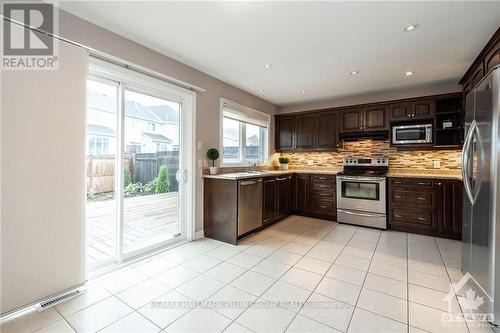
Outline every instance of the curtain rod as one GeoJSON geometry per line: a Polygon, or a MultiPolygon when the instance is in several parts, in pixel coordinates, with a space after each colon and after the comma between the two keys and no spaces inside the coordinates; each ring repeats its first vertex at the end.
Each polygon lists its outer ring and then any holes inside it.
{"type": "Polygon", "coordinates": [[[11,19],[1,15],[4,20],[35,31],[52,37],[72,45],[86,49],[89,53],[89,55],[115,64],[133,71],[151,76],[168,83],[174,84],[193,91],[200,92],[205,92],[206,90],[202,88],[155,71],[148,68],[122,59],[92,48],[82,44],[63,37],[48,33],[42,30],[37,29],[11,19]]]}

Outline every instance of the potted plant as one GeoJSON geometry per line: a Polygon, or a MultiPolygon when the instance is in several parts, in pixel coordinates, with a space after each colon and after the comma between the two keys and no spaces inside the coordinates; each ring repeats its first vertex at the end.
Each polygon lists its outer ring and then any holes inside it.
{"type": "Polygon", "coordinates": [[[281,170],[288,170],[288,164],[290,160],[288,159],[290,158],[284,157],[279,157],[279,161],[281,170]]]}
{"type": "Polygon", "coordinates": [[[219,151],[215,148],[210,148],[207,152],[207,158],[212,161],[212,165],[210,168],[210,174],[214,175],[217,174],[217,169],[215,166],[215,159],[216,161],[219,157],[219,151]]]}

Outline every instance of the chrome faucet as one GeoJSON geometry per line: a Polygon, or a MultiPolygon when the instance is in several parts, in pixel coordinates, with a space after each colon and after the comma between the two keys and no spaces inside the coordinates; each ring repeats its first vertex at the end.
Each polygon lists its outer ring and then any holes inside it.
{"type": "Polygon", "coordinates": [[[249,172],[254,172],[256,171],[257,163],[258,162],[249,162],[250,166],[249,172]]]}

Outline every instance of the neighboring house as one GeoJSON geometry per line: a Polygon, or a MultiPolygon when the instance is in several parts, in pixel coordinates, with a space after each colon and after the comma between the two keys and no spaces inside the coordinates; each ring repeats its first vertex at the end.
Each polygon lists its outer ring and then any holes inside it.
{"type": "MultiPolygon", "coordinates": [[[[179,112],[168,105],[147,106],[131,101],[125,101],[125,151],[129,153],[153,153],[159,151],[174,151],[179,149],[179,112]]],[[[87,94],[88,111],[87,116],[87,149],[89,155],[103,155],[116,154],[116,107],[113,96],[89,90],[87,94]]]]}

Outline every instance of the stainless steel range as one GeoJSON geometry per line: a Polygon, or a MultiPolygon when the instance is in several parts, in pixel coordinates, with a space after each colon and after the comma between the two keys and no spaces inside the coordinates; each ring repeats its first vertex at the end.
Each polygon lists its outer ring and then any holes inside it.
{"type": "Polygon", "coordinates": [[[388,171],[388,158],[384,156],[364,158],[356,157],[348,157],[343,160],[343,171],[337,174],[337,221],[341,222],[384,229],[387,229],[386,202],[386,175],[388,171]]]}

